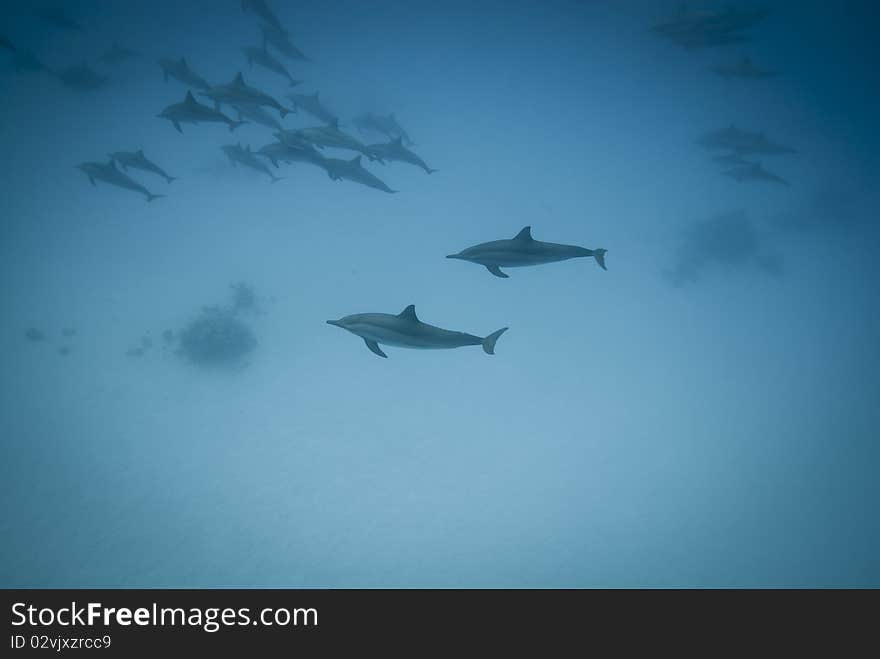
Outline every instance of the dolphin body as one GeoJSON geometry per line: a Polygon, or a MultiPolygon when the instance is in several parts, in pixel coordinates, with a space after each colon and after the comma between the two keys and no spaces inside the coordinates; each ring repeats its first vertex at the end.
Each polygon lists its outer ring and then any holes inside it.
{"type": "Polygon", "coordinates": [[[777,72],[758,67],[747,57],[742,60],[733,64],[723,64],[712,67],[712,71],[724,79],[729,80],[734,78],[749,79],[764,79],[778,76],[777,72]]]}
{"type": "Polygon", "coordinates": [[[307,61],[311,60],[291,42],[288,33],[279,26],[275,26],[264,24],[260,26],[263,36],[263,43],[264,49],[269,43],[281,53],[290,59],[307,61]]]}
{"type": "Polygon", "coordinates": [[[531,237],[531,227],[525,226],[513,239],[492,241],[469,247],[456,254],[448,255],[447,258],[465,260],[485,266],[490,273],[498,277],[507,278],[507,274],[500,270],[500,266],[509,267],[519,267],[539,265],[581,257],[593,257],[603,270],[607,270],[605,263],[606,249],[588,249],[576,246],[537,241],[531,237]]]}
{"type": "Polygon", "coordinates": [[[339,118],[322,104],[319,98],[319,92],[310,95],[302,94],[289,94],[286,96],[293,104],[297,110],[302,110],[319,120],[329,124],[337,123],[339,118]]]}
{"type": "Polygon", "coordinates": [[[163,71],[164,82],[167,82],[170,77],[174,78],[188,87],[205,90],[210,89],[210,84],[190,68],[186,59],[182,57],[178,60],[167,58],[162,58],[158,62],[163,71]]]}
{"type": "Polygon", "coordinates": [[[165,195],[155,195],[117,168],[115,161],[111,159],[108,163],[104,163],[86,162],[76,166],[86,174],[93,186],[96,185],[96,181],[102,181],[111,185],[134,191],[144,195],[148,203],[165,195]]]}
{"type": "Polygon", "coordinates": [[[297,130],[296,134],[302,139],[320,148],[331,147],[356,151],[368,157],[370,161],[381,159],[368,146],[339,129],[338,122],[334,121],[324,126],[312,127],[297,130]]]}
{"type": "Polygon", "coordinates": [[[327,323],[344,329],[362,338],[369,350],[380,357],[387,358],[386,354],[380,349],[379,344],[414,349],[450,349],[473,345],[481,345],[486,354],[493,355],[496,341],[508,328],[503,328],[485,337],[480,337],[466,333],[444,329],[421,322],[417,316],[414,305],[409,305],[400,314],[364,313],[346,316],[338,320],[328,320],[327,323]]]}
{"type": "Polygon", "coordinates": [[[169,184],[177,178],[170,176],[160,167],[148,159],[142,149],[134,152],[121,151],[110,154],[111,158],[120,164],[125,172],[131,168],[153,173],[165,179],[169,184]]]}
{"type": "Polygon", "coordinates": [[[196,124],[206,122],[224,123],[228,125],[231,132],[246,122],[232,120],[221,112],[208,106],[198,103],[193,96],[191,91],[188,91],[184,101],[168,106],[157,116],[171,121],[177,131],[182,133],[181,123],[188,123],[196,124]]]}
{"type": "Polygon", "coordinates": [[[788,186],[790,185],[788,181],[766,170],[758,163],[754,163],[749,165],[729,170],[723,173],[732,178],[738,182],[755,181],[766,181],[788,186]]]}
{"type": "Polygon", "coordinates": [[[248,104],[234,105],[239,120],[246,119],[254,123],[262,125],[273,129],[277,131],[283,130],[283,127],[278,120],[262,107],[248,104]]]}
{"type": "Polygon", "coordinates": [[[294,162],[303,162],[324,167],[325,159],[319,152],[309,145],[303,147],[290,145],[282,141],[276,141],[260,148],[255,154],[266,158],[271,162],[274,167],[279,168],[279,162],[290,164],[294,162]]]}
{"type": "Polygon", "coordinates": [[[381,180],[363,167],[361,162],[362,156],[358,155],[353,159],[349,161],[341,159],[329,158],[325,158],[320,163],[325,169],[332,180],[340,180],[345,179],[363,184],[362,185],[393,194],[398,192],[390,188],[381,180]]]}
{"type": "Polygon", "coordinates": [[[285,77],[288,81],[291,87],[299,85],[303,81],[294,79],[281,62],[268,52],[264,43],[262,47],[245,47],[242,49],[248,61],[249,66],[252,67],[255,63],[264,68],[285,77]]]}
{"type": "Polygon", "coordinates": [[[430,174],[438,171],[431,168],[417,155],[405,147],[402,142],[402,137],[397,137],[386,143],[372,144],[367,146],[367,150],[382,160],[405,162],[422,168],[426,173],[430,174]]]}
{"type": "Polygon", "coordinates": [[[59,80],[63,84],[67,87],[80,91],[91,91],[99,88],[107,82],[107,77],[100,75],[96,72],[84,62],[82,64],[73,66],[54,74],[59,80]]]}
{"type": "Polygon", "coordinates": [[[208,97],[214,101],[215,108],[219,110],[222,102],[231,105],[250,105],[271,107],[277,110],[283,119],[290,111],[269,95],[257,89],[246,84],[241,73],[239,71],[231,83],[214,86],[205,91],[198,93],[202,96],[208,97]]]}
{"type": "Polygon", "coordinates": [[[796,153],[794,149],[772,142],[762,133],[751,133],[741,130],[732,124],[719,130],[706,133],[698,139],[698,144],[708,149],[721,149],[731,151],[740,155],[757,154],[769,155],[788,154],[796,153]]]}
{"type": "Polygon", "coordinates": [[[114,42],[111,48],[98,58],[98,62],[109,65],[117,65],[129,59],[137,57],[140,54],[130,49],[121,46],[116,42],[114,42]]]}
{"type": "Polygon", "coordinates": [[[369,131],[385,135],[390,141],[400,137],[406,146],[411,146],[414,144],[405,130],[401,127],[393,113],[384,116],[369,112],[353,119],[353,123],[361,133],[369,131]]]}
{"type": "Polygon", "coordinates": [[[747,160],[737,153],[732,153],[714,157],[712,161],[724,166],[745,166],[753,164],[752,162],[747,160]]]}
{"type": "Polygon", "coordinates": [[[242,0],[241,5],[242,11],[249,11],[257,15],[264,22],[280,30],[282,29],[278,19],[268,6],[264,0],[242,0]]]}
{"type": "Polygon", "coordinates": [[[225,145],[221,147],[224,152],[234,166],[240,164],[265,174],[269,176],[272,183],[279,181],[282,177],[276,177],[266,165],[264,162],[257,158],[249,145],[245,148],[239,143],[235,145],[225,145]]]}

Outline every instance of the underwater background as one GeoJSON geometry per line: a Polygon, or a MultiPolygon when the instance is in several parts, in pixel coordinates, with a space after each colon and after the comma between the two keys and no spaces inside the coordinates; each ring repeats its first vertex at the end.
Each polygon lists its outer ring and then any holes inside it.
{"type": "MultiPolygon", "coordinates": [[[[5,156],[0,183],[0,355],[0,587],[880,587],[880,304],[878,12],[874,2],[738,2],[737,11],[771,10],[727,43],[682,42],[652,27],[694,12],[726,12],[727,4],[623,0],[464,2],[329,0],[267,3],[308,61],[276,56],[300,85],[248,63],[240,48],[261,45],[259,16],[236,0],[1,2],[0,33],[12,46],[0,49],[0,145],[5,156]],[[183,99],[188,87],[163,75],[157,60],[182,57],[211,84],[230,82],[236,73],[288,106],[285,94],[318,92],[346,132],[369,143],[385,141],[355,128],[358,115],[394,113],[433,174],[403,162],[363,163],[397,194],[331,178],[307,162],[270,168],[282,181],[231,163],[220,146],[271,144],[273,130],[263,125],[184,124],[182,134],[157,113],[183,99]],[[381,360],[357,338],[324,321],[359,312],[398,313],[411,303],[426,322],[483,336],[509,325],[491,357],[475,346],[438,352],[387,347],[381,360]],[[529,225],[535,239],[608,249],[606,272],[591,258],[511,270],[503,280],[477,265],[443,258],[476,243],[512,237],[529,225]],[[180,337],[205,315],[204,306],[242,322],[255,342],[242,358],[217,365],[189,358],[180,337]],[[736,180],[717,161],[705,137],[732,125],[795,151],[760,158],[765,169],[784,180],[736,180]],[[90,180],[75,166],[140,148],[177,181],[130,169],[129,176],[163,198],[147,203],[140,194],[90,180]],[[747,58],[778,76],[729,78],[712,69],[747,58]],[[56,73],[84,63],[106,81],[84,90],[56,73]],[[115,64],[99,60],[115,42],[137,53],[115,64]]],[[[321,124],[300,110],[283,118],[268,110],[287,129],[321,124]]],[[[325,155],[348,159],[357,154],[327,148],[325,155]]]]}

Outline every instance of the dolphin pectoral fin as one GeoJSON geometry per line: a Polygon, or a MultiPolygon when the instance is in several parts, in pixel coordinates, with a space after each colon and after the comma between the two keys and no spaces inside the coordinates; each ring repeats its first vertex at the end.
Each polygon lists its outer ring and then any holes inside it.
{"type": "Polygon", "coordinates": [[[369,339],[364,338],[364,341],[369,350],[380,357],[387,358],[387,356],[380,348],[377,342],[368,340],[369,339]]]}
{"type": "Polygon", "coordinates": [[[489,272],[497,277],[502,278],[508,278],[509,276],[505,273],[500,270],[499,266],[495,265],[487,265],[486,267],[489,272]]]}
{"type": "Polygon", "coordinates": [[[181,127],[179,123],[175,121],[173,124],[175,128],[178,132],[182,134],[183,132],[181,127]]]}

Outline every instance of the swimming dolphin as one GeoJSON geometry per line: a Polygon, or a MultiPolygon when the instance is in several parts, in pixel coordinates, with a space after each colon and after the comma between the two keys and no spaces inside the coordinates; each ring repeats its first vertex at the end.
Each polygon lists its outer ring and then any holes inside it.
{"type": "Polygon", "coordinates": [[[319,98],[319,92],[310,95],[302,94],[289,94],[286,96],[293,104],[294,108],[302,110],[321,121],[329,124],[338,123],[338,117],[325,107],[321,102],[319,98]]]}
{"type": "Polygon", "coordinates": [[[264,24],[260,26],[263,34],[263,43],[264,49],[269,43],[281,53],[291,59],[309,61],[311,60],[291,42],[288,33],[279,27],[264,24]]]}
{"type": "Polygon", "coordinates": [[[109,65],[117,65],[124,61],[138,56],[140,54],[135,51],[121,46],[116,42],[114,42],[109,50],[100,56],[97,61],[109,65]]]}
{"type": "Polygon", "coordinates": [[[531,237],[531,227],[525,226],[513,239],[492,241],[469,247],[456,254],[448,255],[447,258],[465,260],[485,266],[490,273],[498,277],[507,278],[507,274],[500,270],[500,266],[509,267],[518,267],[538,265],[566,260],[579,257],[593,257],[603,270],[607,270],[605,263],[606,249],[588,249],[576,246],[537,241],[531,237]]]}
{"type": "Polygon", "coordinates": [[[739,182],[761,180],[781,184],[786,186],[790,185],[788,181],[766,170],[758,162],[753,164],[729,170],[723,173],[739,182]]]}
{"type": "Polygon", "coordinates": [[[190,68],[186,59],[182,57],[178,60],[162,58],[158,62],[163,71],[164,82],[168,82],[169,77],[173,77],[188,87],[205,90],[210,89],[210,84],[190,68]]]}
{"type": "Polygon", "coordinates": [[[75,31],[83,31],[82,25],[74,19],[69,16],[61,7],[49,7],[36,12],[36,15],[46,23],[54,27],[75,31]]]}
{"type": "Polygon", "coordinates": [[[146,196],[146,200],[150,202],[165,195],[154,194],[122,172],[117,167],[115,162],[111,159],[108,163],[85,162],[76,166],[85,173],[93,186],[96,185],[96,181],[102,181],[111,185],[138,192],[146,196]]]}
{"type": "Polygon", "coordinates": [[[239,120],[246,119],[254,123],[262,125],[273,129],[277,131],[283,130],[283,127],[278,120],[262,107],[248,104],[234,105],[239,120]]]}
{"type": "Polygon", "coordinates": [[[294,79],[284,66],[273,56],[267,50],[265,44],[261,47],[244,47],[242,49],[248,61],[249,66],[252,67],[255,63],[268,70],[283,76],[287,79],[291,87],[299,85],[303,81],[294,79]]]}
{"type": "Polygon", "coordinates": [[[196,124],[204,122],[214,122],[227,124],[231,132],[246,122],[242,121],[234,121],[219,111],[208,106],[198,103],[193,96],[191,91],[188,91],[184,101],[168,106],[157,116],[171,121],[177,131],[182,133],[181,123],[191,123],[196,124]]]}
{"type": "Polygon", "coordinates": [[[763,133],[751,133],[741,130],[732,124],[722,129],[706,133],[697,140],[699,144],[708,149],[723,149],[743,155],[752,154],[763,154],[767,155],[796,153],[794,149],[771,142],[763,133]]]}
{"type": "Polygon", "coordinates": [[[279,168],[279,162],[283,162],[289,164],[295,162],[302,162],[317,165],[323,167],[325,158],[310,145],[303,147],[292,146],[281,141],[277,141],[266,145],[257,150],[256,154],[266,158],[271,162],[274,167],[279,168]]]}
{"type": "Polygon", "coordinates": [[[386,143],[372,144],[367,146],[368,151],[383,160],[406,162],[422,168],[426,173],[430,174],[438,171],[431,168],[417,155],[402,145],[402,137],[397,137],[386,143]]]}
{"type": "Polygon", "coordinates": [[[719,164],[727,166],[744,166],[753,164],[752,162],[747,160],[737,153],[733,153],[714,157],[713,161],[719,164]]]}
{"type": "Polygon", "coordinates": [[[761,68],[754,65],[751,59],[747,57],[742,60],[733,64],[723,64],[712,67],[712,71],[721,77],[728,80],[735,78],[754,79],[760,79],[778,76],[777,72],[761,68]]]}
{"type": "Polygon", "coordinates": [[[382,181],[363,167],[361,160],[362,156],[358,155],[353,159],[349,161],[341,159],[329,158],[325,158],[320,163],[325,169],[332,180],[340,180],[345,179],[363,184],[363,185],[389,193],[398,193],[390,188],[382,181]]]}
{"type": "Polygon", "coordinates": [[[235,167],[239,164],[266,174],[270,177],[272,183],[279,181],[282,177],[276,177],[266,165],[256,157],[249,145],[245,148],[239,143],[235,145],[225,145],[220,147],[235,167]]]}
{"type": "Polygon", "coordinates": [[[216,109],[220,109],[221,102],[232,105],[243,105],[268,106],[277,110],[283,119],[290,111],[269,95],[257,89],[246,84],[240,71],[231,82],[227,84],[213,86],[207,90],[198,93],[202,96],[212,99],[216,109]]]}
{"type": "Polygon", "coordinates": [[[7,49],[11,51],[15,51],[16,49],[12,42],[8,40],[4,35],[0,35],[0,48],[7,49]]]}
{"type": "Polygon", "coordinates": [[[94,90],[104,85],[108,78],[100,75],[96,72],[84,62],[82,64],[73,66],[54,74],[66,87],[80,91],[89,91],[94,90]]]}
{"type": "Polygon", "coordinates": [[[363,143],[339,129],[338,120],[324,126],[310,127],[297,130],[296,134],[301,138],[321,148],[332,147],[356,151],[367,156],[370,161],[382,159],[363,143]]]}
{"type": "Polygon", "coordinates": [[[158,175],[165,179],[169,184],[177,178],[170,176],[160,167],[148,159],[142,150],[138,150],[134,152],[121,151],[110,154],[110,157],[120,164],[125,172],[131,168],[153,173],[158,175]]]}
{"type": "Polygon", "coordinates": [[[382,313],[363,313],[346,316],[338,320],[328,320],[327,323],[344,329],[362,338],[369,350],[380,357],[387,358],[386,354],[380,349],[379,344],[406,348],[423,349],[450,349],[473,345],[481,345],[486,354],[493,355],[496,341],[508,328],[502,328],[485,337],[481,337],[461,332],[447,330],[421,322],[417,316],[414,305],[409,305],[398,315],[382,313]]]}
{"type": "Polygon", "coordinates": [[[264,22],[280,30],[281,25],[278,19],[268,6],[264,0],[242,0],[241,5],[242,11],[249,11],[257,15],[264,22]]]}
{"type": "Polygon", "coordinates": [[[400,137],[403,143],[410,147],[413,143],[406,131],[401,127],[393,113],[384,116],[375,114],[371,112],[359,116],[353,119],[353,123],[361,133],[371,131],[385,135],[390,140],[400,137]]]}

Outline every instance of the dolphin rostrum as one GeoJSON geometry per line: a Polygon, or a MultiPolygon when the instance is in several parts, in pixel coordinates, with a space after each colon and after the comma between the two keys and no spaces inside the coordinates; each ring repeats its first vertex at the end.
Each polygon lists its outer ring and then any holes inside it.
{"type": "Polygon", "coordinates": [[[447,330],[421,322],[417,316],[414,305],[409,305],[400,314],[364,313],[346,316],[338,320],[327,320],[328,324],[340,327],[362,338],[369,349],[375,354],[384,358],[388,356],[380,349],[379,344],[416,349],[449,349],[479,344],[487,354],[493,355],[496,341],[508,328],[502,328],[485,337],[480,337],[466,333],[447,330]]]}
{"type": "Polygon", "coordinates": [[[157,116],[170,120],[178,132],[183,132],[180,124],[185,123],[197,124],[203,122],[212,122],[227,123],[231,132],[246,122],[242,121],[234,121],[218,110],[197,102],[189,90],[184,101],[168,106],[157,116]]]}
{"type": "Polygon", "coordinates": [[[146,196],[148,202],[164,196],[154,194],[122,172],[117,167],[113,159],[106,163],[86,162],[76,166],[86,174],[94,187],[97,180],[126,189],[138,192],[146,196]]]}
{"type": "Polygon", "coordinates": [[[219,110],[222,102],[233,106],[242,105],[269,106],[277,110],[283,119],[290,111],[269,95],[245,83],[243,76],[239,71],[231,83],[214,86],[198,94],[214,100],[215,108],[219,110]]]}
{"type": "Polygon", "coordinates": [[[168,175],[163,169],[148,159],[142,150],[138,150],[134,152],[121,151],[110,154],[110,157],[120,164],[125,172],[131,168],[153,173],[165,179],[168,184],[177,179],[176,177],[168,175]]]}
{"type": "Polygon", "coordinates": [[[210,88],[209,83],[190,68],[186,59],[182,57],[178,60],[162,58],[158,62],[163,71],[164,82],[168,82],[169,77],[173,77],[188,87],[205,90],[210,88]]]}
{"type": "Polygon", "coordinates": [[[538,265],[566,260],[579,257],[594,257],[601,268],[606,270],[605,261],[606,249],[588,249],[577,246],[537,241],[531,237],[531,226],[525,226],[513,239],[492,241],[470,247],[456,254],[448,255],[447,258],[465,260],[485,266],[492,275],[507,279],[507,274],[500,270],[500,266],[509,267],[520,267],[538,265]]]}

